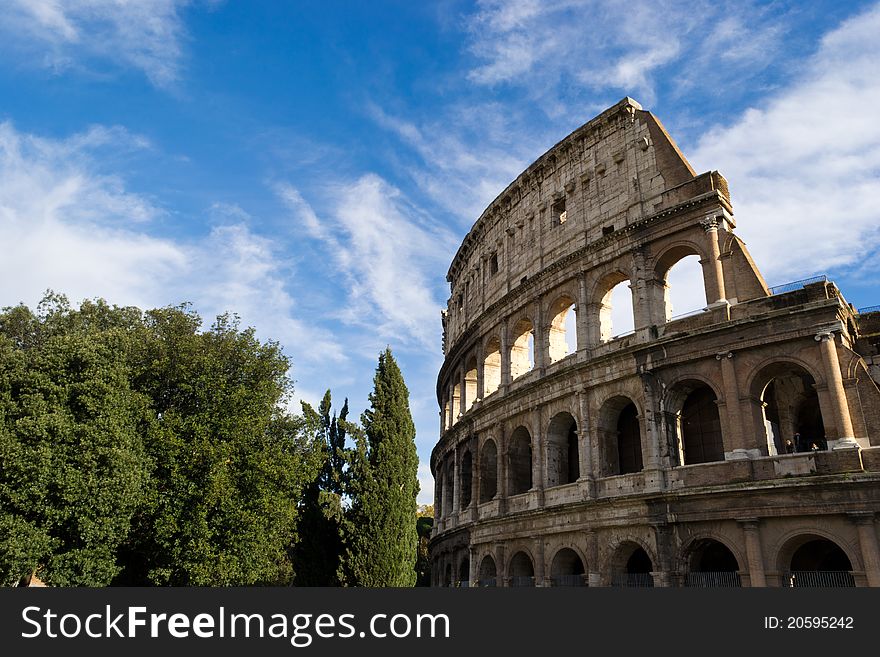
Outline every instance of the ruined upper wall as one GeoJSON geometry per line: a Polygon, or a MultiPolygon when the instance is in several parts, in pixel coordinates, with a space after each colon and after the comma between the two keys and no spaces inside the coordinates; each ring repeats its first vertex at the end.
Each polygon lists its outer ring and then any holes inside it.
{"type": "Polygon", "coordinates": [[[726,184],[720,176],[698,177],[657,118],[627,97],[566,137],[533,163],[492,202],[464,239],[446,276],[452,286],[445,321],[446,344],[451,344],[467,326],[469,319],[547,266],[611,232],[717,187],[727,197],[726,184]]]}

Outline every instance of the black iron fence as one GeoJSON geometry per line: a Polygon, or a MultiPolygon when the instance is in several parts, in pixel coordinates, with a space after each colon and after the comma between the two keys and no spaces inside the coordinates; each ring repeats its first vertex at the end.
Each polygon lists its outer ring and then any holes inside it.
{"type": "Polygon", "coordinates": [[[848,571],[793,571],[787,574],[782,586],[791,587],[811,587],[842,588],[855,587],[855,582],[852,573],[848,571]]]}
{"type": "Polygon", "coordinates": [[[827,282],[828,279],[826,275],[817,276],[774,286],[769,288],[770,295],[775,295],[793,291],[800,289],[809,284],[821,282],[827,282]]]}
{"type": "Polygon", "coordinates": [[[706,571],[702,572],[691,572],[686,574],[684,587],[699,588],[738,587],[741,587],[741,579],[739,573],[734,571],[733,572],[723,571],[717,572],[706,571]]]}
{"type": "Polygon", "coordinates": [[[617,588],[654,588],[654,583],[653,576],[649,573],[619,573],[612,576],[611,586],[617,588]]]}
{"type": "Polygon", "coordinates": [[[558,575],[551,578],[551,583],[553,587],[580,587],[587,586],[586,575],[582,574],[569,574],[567,575],[558,575]]]}

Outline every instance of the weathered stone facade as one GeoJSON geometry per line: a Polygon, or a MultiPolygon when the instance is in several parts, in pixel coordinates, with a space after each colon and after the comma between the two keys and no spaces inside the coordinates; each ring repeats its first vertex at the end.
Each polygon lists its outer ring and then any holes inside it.
{"type": "Polygon", "coordinates": [[[437,381],[442,433],[430,459],[435,481],[435,526],[431,548],[434,585],[564,585],[681,586],[880,585],[880,553],[875,512],[880,511],[880,313],[859,314],[825,278],[770,290],[737,235],[727,182],[717,171],[697,175],[656,118],[628,97],[566,137],[523,172],[484,212],[460,246],[448,273],[452,293],[443,318],[445,361],[437,381]],[[677,262],[698,255],[707,297],[704,311],[670,319],[666,275],[677,262]],[[610,316],[611,289],[625,280],[631,289],[634,332],[616,336],[610,316]]]}

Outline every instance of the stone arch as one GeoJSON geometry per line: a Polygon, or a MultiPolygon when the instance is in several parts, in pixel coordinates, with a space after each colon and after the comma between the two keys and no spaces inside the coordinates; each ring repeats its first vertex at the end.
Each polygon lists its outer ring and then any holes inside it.
{"type": "Polygon", "coordinates": [[[501,382],[501,345],[500,338],[493,337],[488,340],[484,351],[485,355],[483,366],[483,396],[485,397],[495,392],[500,388],[501,382]]]}
{"type": "Polygon", "coordinates": [[[653,578],[651,574],[654,569],[655,558],[651,551],[639,541],[632,539],[627,539],[619,542],[616,546],[609,561],[610,582],[612,587],[624,587],[649,588],[654,586],[653,578]]]}
{"type": "Polygon", "coordinates": [[[482,446],[480,454],[479,497],[479,503],[491,501],[497,494],[497,469],[498,459],[496,442],[492,439],[487,439],[482,446]]]}
{"type": "Polygon", "coordinates": [[[493,587],[497,586],[497,572],[495,560],[492,556],[487,554],[482,559],[478,571],[478,586],[483,587],[493,587]]]}
{"type": "Polygon", "coordinates": [[[562,547],[556,552],[551,563],[550,570],[551,582],[553,586],[582,586],[586,585],[586,571],[583,559],[576,551],[568,547],[562,547]]]}
{"type": "Polygon", "coordinates": [[[817,388],[820,381],[815,370],[802,360],[790,358],[769,359],[754,369],[749,379],[749,392],[752,399],[756,400],[755,417],[756,435],[764,436],[767,451],[770,455],[811,450],[814,443],[819,450],[827,449],[826,429],[823,410],[817,388]]]}
{"type": "Polygon", "coordinates": [[[524,493],[531,489],[533,485],[532,476],[532,458],[531,435],[528,429],[524,426],[519,426],[511,435],[507,452],[508,468],[508,494],[513,495],[524,493]]]}
{"type": "Polygon", "coordinates": [[[574,298],[567,294],[562,294],[548,307],[550,320],[548,334],[548,350],[550,362],[555,363],[576,352],[578,348],[576,324],[577,316],[577,308],[574,298]]]}
{"type": "Polygon", "coordinates": [[[682,378],[668,388],[665,396],[669,435],[674,436],[676,440],[676,450],[679,455],[679,464],[684,465],[721,461],[725,460],[725,454],[716,387],[702,377],[682,378]]]}
{"type": "Polygon", "coordinates": [[[524,317],[513,326],[510,354],[510,373],[511,379],[515,379],[531,371],[534,366],[534,326],[531,320],[524,317]]]}
{"type": "Polygon", "coordinates": [[[507,572],[510,579],[510,585],[513,587],[520,587],[535,586],[535,581],[534,560],[529,552],[525,549],[519,549],[511,558],[508,564],[507,572]]]}
{"type": "Polygon", "coordinates": [[[600,408],[597,428],[599,436],[602,461],[602,474],[606,476],[639,472],[643,469],[642,442],[642,431],[638,408],[632,399],[624,395],[616,395],[606,400],[600,408]]]}
{"type": "Polygon", "coordinates": [[[615,303],[619,300],[615,290],[622,285],[631,285],[631,276],[616,269],[599,279],[595,286],[591,298],[598,309],[599,342],[606,342],[630,331],[634,325],[635,317],[634,300],[631,289],[629,289],[629,304],[623,303],[617,303],[618,308],[615,312],[615,303]]]}
{"type": "Polygon", "coordinates": [[[576,419],[568,411],[562,411],[553,416],[549,424],[546,443],[547,487],[551,487],[576,482],[580,476],[579,453],[579,443],[576,419]]]}
{"type": "Polygon", "coordinates": [[[478,395],[477,386],[477,361],[476,356],[472,355],[466,361],[464,371],[464,398],[461,412],[465,413],[470,410],[478,395]]]}
{"type": "MultiPolygon", "coordinates": [[[[652,307],[660,311],[656,320],[664,322],[675,316],[708,306],[710,293],[707,284],[714,272],[707,272],[706,267],[711,265],[701,246],[689,241],[679,241],[670,245],[656,258],[653,272],[654,278],[652,289],[652,307]],[[699,289],[702,296],[698,304],[694,302],[688,307],[675,308],[673,302],[677,301],[681,305],[681,300],[675,299],[674,286],[678,277],[672,272],[688,264],[687,273],[692,274],[699,270],[700,281],[699,289]],[[691,262],[695,256],[698,260],[695,265],[691,262]],[[674,274],[670,282],[670,273],[674,274]]],[[[697,290],[687,290],[692,296],[697,290]]]]}
{"type": "Polygon", "coordinates": [[[451,587],[453,583],[453,571],[452,564],[447,562],[444,569],[444,573],[443,582],[442,586],[447,587],[451,587]]]}
{"type": "Polygon", "coordinates": [[[731,587],[741,587],[739,572],[743,570],[744,559],[739,555],[730,546],[727,541],[716,536],[703,535],[692,539],[682,550],[681,555],[682,569],[685,573],[684,586],[702,588],[731,587]]]}
{"type": "Polygon", "coordinates": [[[777,566],[782,576],[782,587],[854,587],[855,583],[852,572],[859,562],[855,554],[845,542],[827,532],[810,529],[800,532],[792,532],[783,540],[777,553],[777,566]]]}
{"type": "Polygon", "coordinates": [[[462,510],[468,508],[471,504],[473,476],[473,458],[470,449],[466,449],[461,458],[460,469],[460,507],[462,510]]]}

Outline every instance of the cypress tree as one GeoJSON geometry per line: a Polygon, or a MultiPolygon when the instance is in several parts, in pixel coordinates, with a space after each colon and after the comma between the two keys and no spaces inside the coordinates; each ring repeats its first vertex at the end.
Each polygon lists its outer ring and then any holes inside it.
{"type": "Polygon", "coordinates": [[[374,388],[369,397],[371,407],[361,415],[362,431],[353,431],[356,447],[350,454],[349,482],[351,505],[346,524],[347,546],[345,569],[346,580],[350,584],[369,587],[413,587],[416,581],[415,563],[417,550],[416,509],[418,459],[415,444],[415,429],[409,407],[409,394],[402,375],[389,348],[380,355],[374,379],[374,388]]]}

